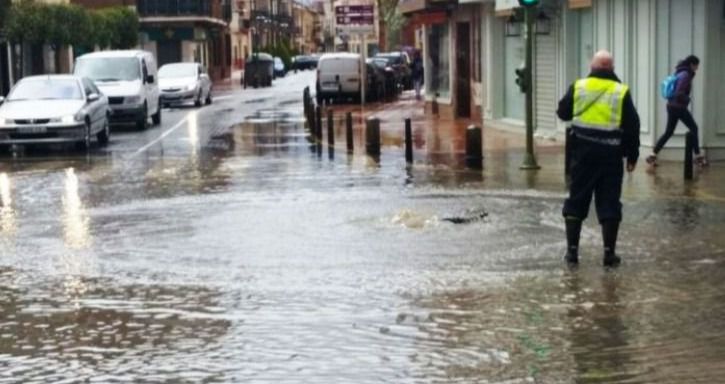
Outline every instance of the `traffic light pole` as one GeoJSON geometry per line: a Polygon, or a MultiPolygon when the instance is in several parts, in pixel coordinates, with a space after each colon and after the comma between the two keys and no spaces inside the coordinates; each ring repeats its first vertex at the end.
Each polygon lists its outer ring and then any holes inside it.
{"type": "Polygon", "coordinates": [[[532,6],[524,6],[525,29],[524,33],[525,45],[525,77],[527,84],[525,96],[526,120],[526,153],[520,169],[525,170],[535,170],[540,169],[535,156],[533,138],[534,133],[533,98],[534,87],[533,76],[533,49],[534,27],[534,15],[536,8],[532,6]]]}

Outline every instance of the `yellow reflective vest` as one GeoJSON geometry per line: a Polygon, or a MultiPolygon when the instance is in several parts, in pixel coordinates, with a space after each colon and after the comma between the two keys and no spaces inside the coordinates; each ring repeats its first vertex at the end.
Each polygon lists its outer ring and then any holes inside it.
{"type": "Polygon", "coordinates": [[[620,129],[622,119],[624,99],[628,90],[627,86],[616,81],[591,77],[576,81],[574,85],[573,114],[572,125],[577,127],[607,131],[612,131],[620,129]]]}

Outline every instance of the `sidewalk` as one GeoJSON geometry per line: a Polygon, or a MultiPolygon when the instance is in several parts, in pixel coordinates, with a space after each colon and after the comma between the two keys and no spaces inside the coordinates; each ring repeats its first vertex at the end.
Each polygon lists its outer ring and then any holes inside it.
{"type": "MultiPolygon", "coordinates": [[[[381,120],[382,152],[403,158],[404,138],[404,120],[411,117],[413,132],[415,166],[447,167],[455,171],[465,171],[465,131],[470,124],[481,126],[481,121],[453,120],[445,119],[424,113],[423,102],[415,100],[413,92],[405,92],[396,102],[367,104],[363,111],[359,105],[332,105],[337,127],[343,126],[345,112],[352,112],[356,141],[362,142],[364,138],[364,118],[375,117],[381,120]]],[[[486,185],[504,188],[530,188],[565,192],[564,175],[564,146],[563,137],[549,138],[535,137],[535,152],[541,170],[533,172],[519,170],[525,154],[525,134],[488,127],[483,123],[484,158],[483,178],[486,185]]],[[[651,198],[707,200],[725,204],[725,164],[715,163],[704,169],[695,169],[695,180],[687,182],[683,179],[683,162],[664,162],[655,169],[649,168],[644,161],[647,151],[642,149],[637,169],[630,175],[625,175],[624,197],[647,199],[651,198]]]]}

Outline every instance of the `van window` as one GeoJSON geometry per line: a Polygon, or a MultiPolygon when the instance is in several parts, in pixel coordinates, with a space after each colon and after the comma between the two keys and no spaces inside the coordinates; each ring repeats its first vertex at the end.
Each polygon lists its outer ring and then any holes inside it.
{"type": "Polygon", "coordinates": [[[133,58],[82,58],[77,60],[76,65],[73,73],[81,77],[86,77],[97,82],[124,81],[130,81],[139,80],[141,75],[137,59],[133,58]]]}
{"type": "Polygon", "coordinates": [[[352,58],[334,58],[332,59],[323,60],[319,65],[319,70],[323,72],[333,72],[346,73],[357,72],[359,68],[359,60],[352,58]]]}
{"type": "Polygon", "coordinates": [[[142,78],[144,82],[145,82],[148,77],[148,69],[145,61],[142,60],[142,78]]]}

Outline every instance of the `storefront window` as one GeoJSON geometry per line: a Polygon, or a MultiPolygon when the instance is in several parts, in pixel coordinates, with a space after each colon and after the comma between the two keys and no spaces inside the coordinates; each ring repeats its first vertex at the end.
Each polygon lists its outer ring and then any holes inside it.
{"type": "Polygon", "coordinates": [[[442,98],[450,98],[450,86],[449,81],[450,75],[449,52],[449,29],[447,24],[433,24],[428,29],[428,48],[429,46],[427,61],[426,82],[426,92],[429,96],[433,96],[437,94],[442,98]]]}

